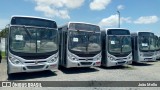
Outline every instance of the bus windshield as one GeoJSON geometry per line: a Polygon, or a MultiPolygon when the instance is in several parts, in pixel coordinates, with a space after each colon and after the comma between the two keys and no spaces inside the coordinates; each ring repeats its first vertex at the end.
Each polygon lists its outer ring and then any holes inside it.
{"type": "Polygon", "coordinates": [[[155,42],[154,35],[152,36],[139,36],[139,49],[143,51],[151,51],[155,50],[155,42]]]}
{"type": "Polygon", "coordinates": [[[109,52],[114,54],[118,53],[116,54],[124,54],[122,53],[126,54],[127,52],[127,54],[131,52],[132,48],[131,50],[131,37],[129,36],[119,36],[121,35],[115,36],[111,35],[108,37],[109,41],[108,39],[109,43],[108,48],[109,48],[109,52]]]}
{"type": "Polygon", "coordinates": [[[58,43],[57,36],[57,30],[48,28],[41,28],[33,27],[11,26],[10,29],[10,47],[11,51],[15,52],[24,53],[43,53],[52,52],[58,50],[58,45],[57,41],[58,43]]]}
{"type": "Polygon", "coordinates": [[[90,32],[80,31],[76,31],[70,30],[69,35],[69,50],[73,51],[80,54],[89,53],[87,54],[98,52],[101,50],[100,33],[98,32],[90,32]]]}

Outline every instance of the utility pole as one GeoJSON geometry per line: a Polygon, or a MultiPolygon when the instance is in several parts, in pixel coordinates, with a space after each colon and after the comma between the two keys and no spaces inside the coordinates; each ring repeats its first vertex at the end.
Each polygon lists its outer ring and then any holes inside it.
{"type": "Polygon", "coordinates": [[[118,28],[120,28],[120,11],[119,10],[117,11],[118,15],[118,28]]]}

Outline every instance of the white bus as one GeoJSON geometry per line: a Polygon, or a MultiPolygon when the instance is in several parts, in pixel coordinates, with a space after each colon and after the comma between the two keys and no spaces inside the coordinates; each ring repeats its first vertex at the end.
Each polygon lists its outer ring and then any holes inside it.
{"type": "Polygon", "coordinates": [[[159,46],[158,41],[158,37],[159,36],[155,35],[155,51],[156,59],[159,59],[159,46]]]}
{"type": "Polygon", "coordinates": [[[154,33],[150,32],[136,32],[138,33],[133,33],[131,34],[132,38],[132,46],[133,60],[134,62],[138,62],[139,64],[139,62],[150,61],[156,61],[155,48],[155,42],[154,33]]]}
{"type": "Polygon", "coordinates": [[[156,56],[157,54],[156,59],[158,59],[159,61],[160,57],[160,37],[159,37],[155,35],[156,45],[156,56]]]}
{"type": "Polygon", "coordinates": [[[132,62],[132,55],[131,38],[130,31],[126,29],[120,28],[109,28],[105,29],[101,31],[102,37],[101,36],[102,42],[102,66],[109,67],[113,66],[117,66],[127,64],[131,64],[132,62]]]}
{"type": "Polygon", "coordinates": [[[24,16],[13,16],[11,19],[9,26],[9,31],[7,39],[7,45],[6,49],[7,59],[7,72],[8,76],[9,76],[14,73],[25,72],[32,72],[45,70],[56,69],[58,68],[59,51],[58,44],[58,30],[56,22],[51,20],[38,17],[24,16]]]}
{"type": "Polygon", "coordinates": [[[100,66],[101,64],[101,44],[100,37],[101,39],[100,27],[96,25],[86,23],[78,22],[70,22],[65,25],[61,27],[59,27],[60,45],[60,58],[59,62],[61,66],[63,66],[67,68],[76,67],[83,67],[100,66]]]}
{"type": "Polygon", "coordinates": [[[158,53],[158,59],[160,59],[160,37],[158,37],[158,50],[159,48],[158,53]]]}

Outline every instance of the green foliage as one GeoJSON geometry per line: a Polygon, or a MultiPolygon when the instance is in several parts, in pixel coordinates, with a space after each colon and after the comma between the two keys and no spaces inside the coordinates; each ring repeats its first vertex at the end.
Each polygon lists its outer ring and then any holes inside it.
{"type": "Polygon", "coordinates": [[[6,55],[5,56],[5,52],[2,51],[1,53],[2,59],[5,59],[6,55]]]}
{"type": "Polygon", "coordinates": [[[5,54],[5,52],[1,52],[2,57],[3,57],[7,56],[5,54]]]}
{"type": "Polygon", "coordinates": [[[0,33],[0,37],[4,37],[3,38],[7,37],[9,29],[10,28],[4,28],[6,29],[2,29],[2,31],[0,33]]]}

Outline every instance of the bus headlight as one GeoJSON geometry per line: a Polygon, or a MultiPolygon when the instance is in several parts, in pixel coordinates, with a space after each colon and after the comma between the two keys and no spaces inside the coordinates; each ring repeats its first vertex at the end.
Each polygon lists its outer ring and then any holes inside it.
{"type": "Polygon", "coordinates": [[[75,61],[79,60],[74,56],[70,54],[68,54],[68,59],[75,61]]]}
{"type": "Polygon", "coordinates": [[[22,65],[21,61],[16,58],[12,57],[9,57],[10,61],[14,64],[20,65],[21,63],[22,65]]]}
{"type": "Polygon", "coordinates": [[[56,60],[54,59],[52,59],[48,61],[48,63],[52,63],[56,60]]]}
{"type": "Polygon", "coordinates": [[[52,63],[57,61],[58,57],[56,56],[54,57],[50,60],[49,59],[48,63],[52,63]]]}
{"type": "Polygon", "coordinates": [[[158,55],[158,52],[156,52],[155,55],[158,55]]]}
{"type": "Polygon", "coordinates": [[[110,60],[113,60],[112,56],[111,58],[110,56],[110,60]]]}
{"type": "Polygon", "coordinates": [[[141,54],[140,52],[140,56],[143,56],[142,52],[141,54]]]}
{"type": "Polygon", "coordinates": [[[112,57],[110,57],[111,62],[112,61],[114,61],[116,60],[112,57]]]}
{"type": "Polygon", "coordinates": [[[128,59],[131,59],[133,57],[129,56],[128,59]]]}
{"type": "Polygon", "coordinates": [[[54,57],[55,60],[59,59],[58,58],[58,56],[54,57]]]}
{"type": "Polygon", "coordinates": [[[101,56],[98,56],[96,60],[101,60],[101,56]]]}
{"type": "Polygon", "coordinates": [[[76,61],[78,60],[74,57],[72,57],[72,60],[76,61]]]}

